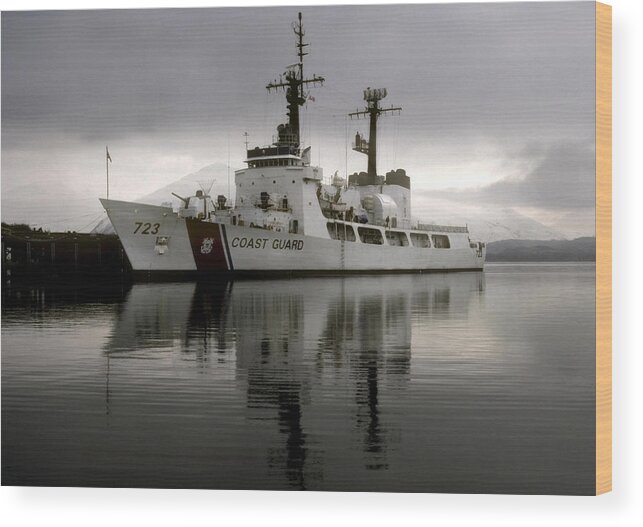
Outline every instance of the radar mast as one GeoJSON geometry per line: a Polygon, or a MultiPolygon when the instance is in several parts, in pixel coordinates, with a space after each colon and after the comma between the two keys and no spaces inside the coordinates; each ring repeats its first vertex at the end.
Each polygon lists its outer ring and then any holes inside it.
{"type": "Polygon", "coordinates": [[[348,114],[351,118],[370,117],[369,136],[368,140],[363,139],[363,137],[357,132],[355,143],[353,150],[368,155],[368,173],[370,184],[377,184],[377,171],[376,167],[377,149],[377,119],[380,114],[391,112],[401,112],[402,108],[400,107],[380,108],[379,101],[387,96],[387,88],[375,89],[368,87],[364,92],[364,99],[367,103],[366,109],[354,112],[348,114]]]}
{"type": "Polygon", "coordinates": [[[302,23],[302,16],[301,11],[298,15],[298,22],[293,24],[293,30],[297,38],[297,45],[299,62],[287,67],[286,72],[278,79],[268,84],[266,88],[269,92],[273,90],[282,89],[286,90],[286,97],[288,112],[288,123],[278,125],[278,138],[274,146],[291,146],[294,150],[298,150],[300,143],[300,125],[299,108],[305,104],[308,94],[305,90],[306,86],[311,85],[324,84],[324,77],[314,75],[309,78],[304,78],[304,57],[308,54],[304,50],[309,44],[304,42],[305,33],[302,23]]]}

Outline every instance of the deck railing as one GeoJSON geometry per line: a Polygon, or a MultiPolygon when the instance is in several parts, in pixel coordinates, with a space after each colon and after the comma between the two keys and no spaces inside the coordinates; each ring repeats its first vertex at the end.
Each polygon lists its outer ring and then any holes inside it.
{"type": "Polygon", "coordinates": [[[419,223],[417,226],[417,230],[437,232],[458,233],[468,233],[468,226],[448,226],[433,224],[425,224],[419,223]]]}

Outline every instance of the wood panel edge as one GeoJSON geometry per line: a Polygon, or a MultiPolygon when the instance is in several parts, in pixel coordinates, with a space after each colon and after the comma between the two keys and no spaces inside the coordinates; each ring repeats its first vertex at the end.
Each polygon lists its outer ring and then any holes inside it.
{"type": "Polygon", "coordinates": [[[612,490],[612,6],[596,2],[596,260],[596,479],[595,484],[596,496],[612,490]]]}

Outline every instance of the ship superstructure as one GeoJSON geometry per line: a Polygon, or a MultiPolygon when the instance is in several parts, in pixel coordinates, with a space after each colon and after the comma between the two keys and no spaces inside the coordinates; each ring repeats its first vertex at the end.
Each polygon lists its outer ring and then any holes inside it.
{"type": "Polygon", "coordinates": [[[279,125],[270,145],[246,149],[246,168],[235,171],[236,196],[232,206],[222,194],[214,200],[203,190],[188,198],[181,198],[183,204],[177,211],[170,207],[103,199],[103,204],[135,271],[146,273],[166,272],[241,273],[283,272],[288,273],[334,273],[386,271],[482,270],[484,264],[485,244],[470,239],[467,227],[430,225],[413,222],[411,212],[411,181],[404,169],[391,170],[383,176],[377,174],[377,121],[382,114],[402,111],[399,107],[382,108],[381,102],[387,95],[386,89],[367,88],[364,92],[365,108],[349,114],[353,118],[369,117],[369,137],[356,133],[353,149],[368,156],[367,171],[341,177],[337,173],[325,184],[322,168],[311,165],[310,146],[302,148],[300,133],[300,110],[308,98],[308,89],[323,84],[325,79],[319,75],[304,76],[305,36],[300,13],[294,31],[297,38],[298,63],[291,66],[277,79],[265,86],[269,91],[284,90],[287,106],[287,122],[279,125]]]}

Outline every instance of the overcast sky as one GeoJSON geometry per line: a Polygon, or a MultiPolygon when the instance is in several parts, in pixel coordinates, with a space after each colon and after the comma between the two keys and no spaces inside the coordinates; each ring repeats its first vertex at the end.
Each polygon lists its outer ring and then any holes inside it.
{"type": "MultiPolygon", "coordinates": [[[[310,90],[315,99],[304,110],[303,140],[313,147],[313,161],[324,167],[325,175],[366,170],[366,158],[345,148],[357,130],[367,130],[366,122],[349,121],[345,114],[363,106],[362,92],[367,86],[388,88],[384,103],[402,106],[402,115],[381,118],[378,167],[380,174],[394,168],[406,168],[417,194],[416,212],[433,196],[491,208],[513,208],[569,235],[594,234],[594,2],[555,3],[526,3],[302,7],[309,52],[304,70],[326,77],[326,86],[310,90]]],[[[251,145],[270,143],[276,125],[285,120],[285,103],[281,94],[268,94],[264,87],[296,59],[291,23],[296,19],[298,8],[243,8],[30,12],[4,12],[2,20],[2,219],[11,221],[24,211],[37,220],[39,211],[56,210],[58,200],[87,199],[87,220],[100,213],[96,198],[105,194],[105,147],[108,143],[113,162],[110,168],[112,198],[133,199],[214,162],[241,169],[244,155],[243,132],[249,132],[251,145]]],[[[214,185],[225,192],[224,175],[214,185]]]]}

